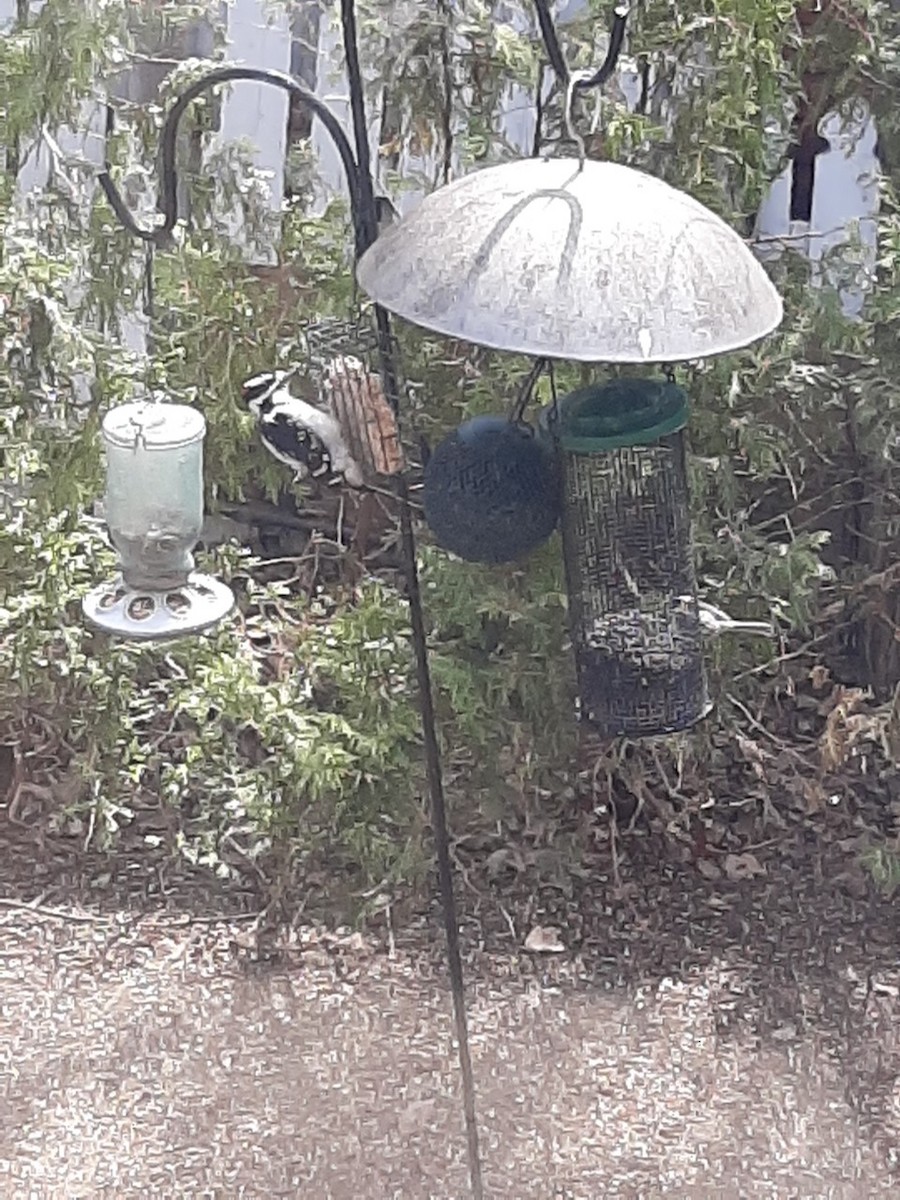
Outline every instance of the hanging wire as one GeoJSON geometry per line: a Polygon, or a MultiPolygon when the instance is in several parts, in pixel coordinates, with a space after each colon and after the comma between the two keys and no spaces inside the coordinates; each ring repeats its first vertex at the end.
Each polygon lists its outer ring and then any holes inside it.
{"type": "Polygon", "coordinates": [[[574,120],[574,107],[577,85],[589,73],[577,73],[570,76],[566,91],[564,106],[564,120],[567,134],[570,140],[576,144],[580,167],[583,167],[586,157],[586,147],[584,139],[575,127],[574,120]]]}
{"type": "Polygon", "coordinates": [[[522,423],[525,410],[531,399],[538,381],[550,364],[550,360],[543,358],[538,358],[531,367],[521,385],[509,417],[510,423],[517,424],[522,423]]]}
{"type": "Polygon", "coordinates": [[[602,87],[615,71],[623,45],[630,8],[629,4],[618,4],[613,11],[613,21],[606,56],[600,68],[570,73],[561,49],[555,26],[550,11],[549,0],[534,0],[540,30],[549,62],[557,77],[560,86],[565,89],[564,111],[563,115],[567,135],[577,146],[580,166],[585,162],[585,141],[574,127],[574,105],[577,93],[602,87]]]}
{"type": "Polygon", "coordinates": [[[538,75],[535,102],[535,127],[532,142],[531,157],[536,158],[540,156],[542,143],[544,110],[545,102],[543,94],[544,78],[544,66],[541,62],[538,67],[538,75]]]}
{"type": "Polygon", "coordinates": [[[151,376],[156,340],[156,320],[157,316],[156,299],[155,270],[156,243],[147,240],[144,249],[144,260],[142,277],[143,299],[143,312],[147,323],[145,343],[146,361],[146,370],[145,385],[150,400],[157,402],[159,398],[155,391],[150,388],[151,376]]]}
{"type": "MultiPolygon", "coordinates": [[[[340,123],[325,103],[291,77],[275,70],[230,66],[207,73],[181,93],[166,117],[162,130],[159,204],[164,221],[150,230],[138,226],[111,177],[109,164],[98,179],[115,214],[131,235],[149,244],[150,248],[169,246],[178,215],[176,146],[180,119],[194,99],[222,83],[249,81],[272,84],[286,90],[309,107],[322,122],[335,145],[345,169],[354,224],[356,255],[361,256],[378,235],[377,209],[371,172],[363,83],[358,54],[354,0],[340,0],[356,155],[340,123]]],[[[469,1173],[473,1200],[484,1200],[475,1100],[475,1091],[468,1037],[464,983],[441,763],[416,550],[407,480],[402,473],[395,480],[400,511],[402,550],[415,658],[425,758],[447,948],[459,1061],[462,1078],[469,1173]]],[[[396,414],[399,407],[399,388],[394,343],[387,311],[374,305],[381,372],[386,395],[396,414]]]]}
{"type": "Polygon", "coordinates": [[[155,267],[155,247],[153,243],[147,243],[145,250],[145,256],[143,276],[143,295],[144,312],[151,326],[156,316],[154,267],[155,267]]]}
{"type": "Polygon", "coordinates": [[[559,411],[559,400],[554,360],[547,360],[547,373],[550,386],[551,402],[548,417],[548,427],[555,440],[557,438],[559,411]]]}

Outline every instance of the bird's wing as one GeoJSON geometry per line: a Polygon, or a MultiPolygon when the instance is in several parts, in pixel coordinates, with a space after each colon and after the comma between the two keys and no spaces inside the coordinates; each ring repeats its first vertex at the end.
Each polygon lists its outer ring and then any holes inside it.
{"type": "Polygon", "coordinates": [[[330,455],[323,440],[300,424],[290,412],[282,408],[274,408],[267,416],[264,424],[260,426],[260,437],[272,455],[280,461],[294,468],[303,467],[310,476],[317,477],[328,473],[332,466],[330,455]]]}
{"type": "Polygon", "coordinates": [[[351,486],[358,487],[364,484],[362,471],[344,437],[341,427],[334,415],[295,397],[291,396],[273,406],[269,418],[287,422],[297,429],[307,429],[322,442],[330,458],[332,468],[336,474],[342,475],[351,486]]]}

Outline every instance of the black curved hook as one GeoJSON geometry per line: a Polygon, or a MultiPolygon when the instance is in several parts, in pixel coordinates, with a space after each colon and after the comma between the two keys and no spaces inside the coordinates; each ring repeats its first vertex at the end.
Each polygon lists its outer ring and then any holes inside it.
{"type": "MultiPolygon", "coordinates": [[[[578,79],[574,84],[575,90],[586,90],[602,86],[613,74],[622,48],[630,6],[621,2],[615,7],[609,45],[605,60],[595,73],[588,78],[578,79]]],[[[534,0],[539,25],[548,58],[561,86],[568,87],[570,80],[570,73],[564,58],[549,7],[549,0],[534,0]]]]}
{"type": "Polygon", "coordinates": [[[363,201],[365,192],[362,185],[361,173],[349,141],[340,123],[330,108],[313,93],[285,73],[269,69],[235,66],[213,70],[190,85],[178,98],[167,115],[161,135],[160,199],[163,223],[149,230],[141,228],[134,219],[111,177],[109,166],[98,176],[99,182],[115,214],[131,235],[159,247],[166,244],[177,221],[177,187],[176,142],[179,122],[189,105],[199,96],[220,84],[236,81],[253,81],[275,85],[290,93],[306,104],[321,121],[339,153],[346,175],[355,230],[357,255],[361,255],[374,240],[377,233],[369,208],[363,201]]]}
{"type": "Polygon", "coordinates": [[[594,74],[590,78],[577,80],[574,85],[576,90],[587,90],[602,86],[614,73],[621,51],[624,39],[630,8],[629,4],[619,4],[614,10],[613,21],[607,53],[604,61],[594,74]]]}
{"type": "Polygon", "coordinates": [[[561,49],[556,30],[550,11],[548,0],[535,0],[538,21],[542,37],[548,58],[560,84],[564,88],[569,84],[569,71],[561,49]]]}

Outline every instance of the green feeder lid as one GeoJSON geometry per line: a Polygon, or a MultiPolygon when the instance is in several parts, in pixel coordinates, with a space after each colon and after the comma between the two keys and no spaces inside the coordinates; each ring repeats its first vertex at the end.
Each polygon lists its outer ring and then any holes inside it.
{"type": "Polygon", "coordinates": [[[558,404],[558,433],[563,449],[574,452],[593,452],[653,443],[663,436],[683,428],[688,419],[688,401],[686,393],[675,384],[648,379],[618,378],[604,385],[592,385],[563,397],[558,404]]]}

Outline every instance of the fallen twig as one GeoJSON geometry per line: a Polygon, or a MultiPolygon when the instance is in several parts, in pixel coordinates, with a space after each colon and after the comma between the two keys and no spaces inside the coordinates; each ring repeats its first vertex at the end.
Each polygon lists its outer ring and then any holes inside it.
{"type": "Polygon", "coordinates": [[[6,897],[0,897],[0,906],[11,909],[26,912],[33,913],[53,919],[75,923],[96,923],[107,924],[112,923],[112,917],[73,910],[63,910],[45,906],[40,903],[40,898],[36,901],[23,901],[6,897]]]}

